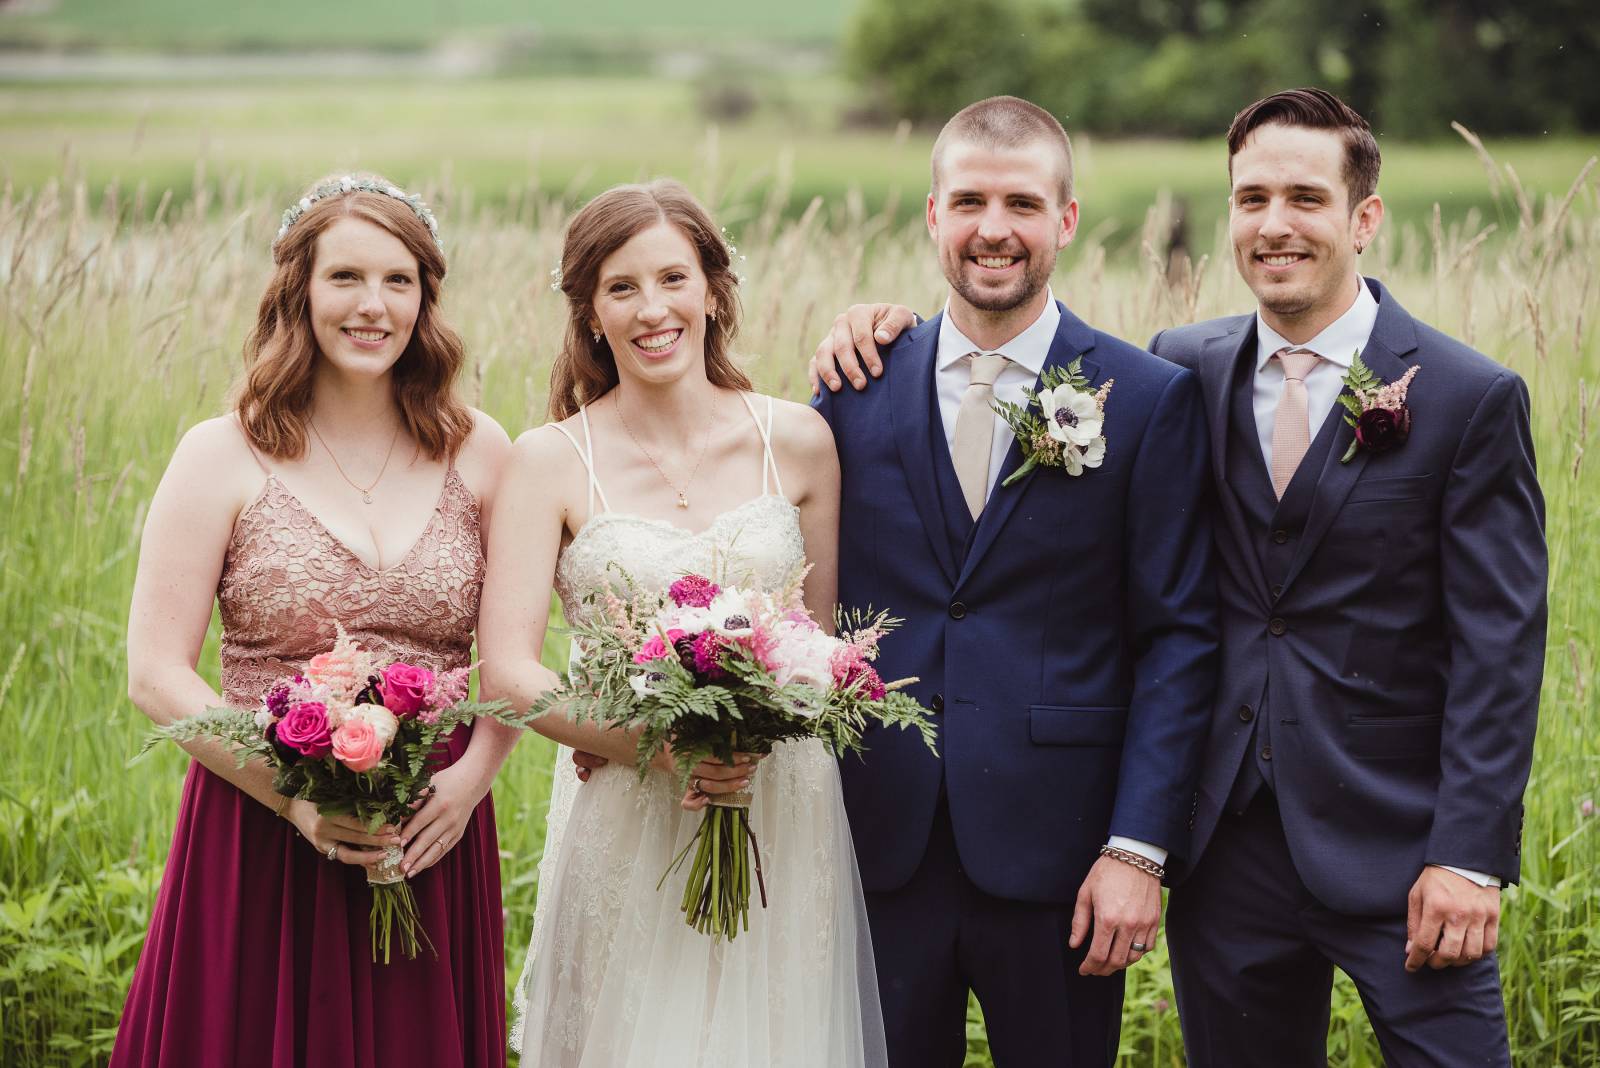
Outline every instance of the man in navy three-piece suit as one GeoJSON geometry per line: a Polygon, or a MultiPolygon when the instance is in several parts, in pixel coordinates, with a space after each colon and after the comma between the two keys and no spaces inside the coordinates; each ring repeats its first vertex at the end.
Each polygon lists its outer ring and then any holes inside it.
{"type": "Polygon", "coordinates": [[[1354,979],[1389,1065],[1510,1065],[1495,953],[1500,885],[1518,877],[1523,794],[1531,762],[1546,633],[1546,554],[1525,387],[1516,374],[1412,318],[1380,283],[1360,278],[1354,262],[1381,224],[1378,147],[1365,120],[1329,93],[1302,89],[1268,97],[1240,113],[1229,132],[1232,237],[1237,268],[1259,300],[1258,312],[1158,333],[1150,348],[1201,376],[1216,480],[1224,655],[1193,828],[1193,868],[1171,894],[1169,922],[1176,991],[1191,1066],[1323,1066],[1333,966],[1354,979]],[[1379,384],[1409,381],[1399,408],[1392,396],[1361,417],[1359,440],[1334,399],[1356,353],[1379,384]]]}
{"type": "MultiPolygon", "coordinates": [[[[1150,349],[1200,377],[1214,480],[1222,654],[1191,832],[1168,904],[1173,969],[1188,1062],[1196,1068],[1324,1066],[1333,967],[1353,978],[1390,1066],[1510,1065],[1496,958],[1500,886],[1518,877],[1523,792],[1529,775],[1544,652],[1547,563],[1525,384],[1512,372],[1412,318],[1380,283],[1360,277],[1355,261],[1382,224],[1378,146],[1365,120],[1322,90],[1290,90],[1242,110],[1229,132],[1230,230],[1238,270],[1259,300],[1256,313],[1161,331],[1150,349]],[[1353,429],[1341,393],[1362,411],[1353,429]]],[[[858,305],[819,348],[812,373],[839,388],[834,362],[861,388],[858,348],[872,373],[888,373],[872,344],[890,340],[911,317],[908,309],[858,305]]]]}
{"type": "Polygon", "coordinates": [[[888,607],[907,621],[881,651],[883,677],[919,677],[911,692],[935,712],[940,754],[932,757],[914,733],[868,729],[865,754],[842,763],[845,802],[862,873],[891,1063],[898,1068],[957,1068],[964,1061],[967,991],[979,997],[997,1065],[1111,1065],[1118,1042],[1124,969],[1155,944],[1163,866],[1184,844],[1215,679],[1216,606],[1207,498],[1210,465],[1197,375],[1089,327],[1051,297],[1048,277],[1077,224],[1068,138],[1055,119],[1030,103],[1003,96],[968,107],[948,123],[934,149],[927,219],[950,290],[944,312],[901,338],[878,389],[818,399],[843,458],[839,590],[843,605],[888,607]],[[1060,433],[1093,425],[1092,393],[1108,386],[1099,443],[1086,444],[1078,470],[1041,465],[1004,486],[1026,456],[991,401],[1022,402],[1045,370],[1079,362],[1083,391],[1046,414],[1060,433]]]}

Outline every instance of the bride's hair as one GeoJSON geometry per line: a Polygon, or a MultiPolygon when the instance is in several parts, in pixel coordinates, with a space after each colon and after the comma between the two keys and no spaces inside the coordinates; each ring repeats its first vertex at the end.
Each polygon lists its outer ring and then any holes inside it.
{"type": "MultiPolygon", "coordinates": [[[[328,178],[311,185],[302,210],[281,233],[274,247],[274,271],[259,304],[256,324],[244,343],[244,373],[233,403],[247,436],[257,449],[275,458],[294,459],[304,454],[315,363],[319,355],[310,319],[309,293],[318,237],[340,218],[353,217],[374,224],[401,241],[418,262],[422,301],[409,343],[392,370],[394,394],[406,427],[427,454],[438,460],[458,451],[473,427],[472,415],[454,394],[454,383],[465,360],[463,340],[442,318],[438,295],[447,264],[424,217],[408,200],[358,188],[311,198],[330,184],[328,178]]],[[[365,174],[360,178],[389,186],[385,179],[365,174]]]]}
{"type": "Polygon", "coordinates": [[[705,363],[708,378],[714,385],[748,391],[753,383],[734,362],[728,350],[739,325],[738,279],[732,268],[730,249],[706,209],[678,181],[659,179],[649,183],[617,186],[592,199],[573,219],[565,236],[558,283],[566,298],[569,315],[562,346],[553,363],[548,413],[552,420],[566,419],[619,383],[615,359],[604,336],[595,341],[590,328],[600,268],[604,260],[639,233],[663,221],[677,227],[695,247],[716,315],[705,323],[705,363]]]}

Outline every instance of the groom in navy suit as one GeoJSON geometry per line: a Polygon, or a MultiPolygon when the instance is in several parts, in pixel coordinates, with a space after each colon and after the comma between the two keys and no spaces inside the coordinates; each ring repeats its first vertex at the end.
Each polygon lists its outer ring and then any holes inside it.
{"type": "MultiPolygon", "coordinates": [[[[1544,652],[1547,563],[1525,385],[1514,373],[1411,317],[1381,283],[1360,277],[1355,263],[1382,224],[1378,146],[1366,121],[1328,92],[1306,88],[1269,96],[1240,112],[1229,132],[1230,228],[1237,268],[1258,299],[1257,312],[1163,331],[1150,348],[1201,377],[1217,497],[1222,664],[1192,826],[1193,844],[1168,904],[1173,969],[1189,1064],[1195,1068],[1323,1068],[1334,966],[1353,978],[1390,1066],[1511,1065],[1496,960],[1500,886],[1518,877],[1523,792],[1529,776],[1544,652]],[[1358,350],[1369,388],[1355,429],[1340,396],[1358,350]]],[[[819,348],[813,374],[839,388],[834,359],[860,389],[858,350],[873,373],[885,373],[874,348],[912,317],[907,308],[857,306],[819,348]]]]}
{"type": "Polygon", "coordinates": [[[1378,147],[1365,119],[1323,90],[1297,90],[1269,96],[1241,112],[1229,130],[1231,230],[1237,268],[1260,302],[1256,313],[1167,330],[1153,339],[1151,350],[1199,373],[1204,389],[1218,499],[1224,659],[1195,814],[1193,869],[1171,895],[1169,921],[1176,987],[1190,1064],[1200,1068],[1323,1066],[1333,967],[1354,979],[1389,1065],[1511,1065],[1495,958],[1500,886],[1518,876],[1523,792],[1530,773],[1546,628],[1546,553],[1525,386],[1516,374],[1411,317],[1379,282],[1361,278],[1354,263],[1382,222],[1378,147]],[[1397,383],[1352,430],[1335,400],[1356,353],[1378,383],[1397,383]]]}
{"type": "MultiPolygon", "coordinates": [[[[1116,1054],[1125,968],[1150,948],[1159,927],[1161,866],[1185,848],[1197,765],[1215,682],[1215,589],[1206,501],[1210,467],[1197,376],[1090,327],[1052,299],[1048,277],[1077,224],[1069,141],[1056,119],[1028,102],[1002,96],[967,107],[948,123],[934,147],[927,223],[950,287],[945,312],[901,337],[878,388],[818,399],[843,459],[839,592],[843,605],[889,607],[908,621],[882,648],[882,676],[920,678],[912,692],[935,712],[941,756],[934,758],[911,732],[868,730],[865,756],[843,762],[845,800],[862,873],[892,1065],[898,1068],[957,1068],[964,1060],[967,991],[977,993],[998,1066],[1111,1065],[1116,1054]],[[1089,392],[1106,387],[1102,448],[1089,444],[1082,467],[1039,466],[1005,486],[1039,442],[1018,443],[991,401],[1021,402],[1044,370],[1077,362],[1089,392]]],[[[1093,417],[1082,397],[1045,413],[1061,432],[1093,417]]]]}

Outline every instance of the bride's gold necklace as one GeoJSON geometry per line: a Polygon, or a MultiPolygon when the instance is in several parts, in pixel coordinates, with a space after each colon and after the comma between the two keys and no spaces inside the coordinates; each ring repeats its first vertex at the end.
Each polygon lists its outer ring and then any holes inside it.
{"type": "Polygon", "coordinates": [[[676,495],[676,506],[681,509],[687,509],[691,506],[687,496],[687,491],[699,469],[707,451],[715,418],[716,394],[714,391],[708,408],[705,433],[698,456],[684,484],[681,488],[670,479],[657,461],[641,443],[630,427],[623,413],[619,400],[614,393],[614,406],[621,423],[636,447],[657,472],[660,477],[676,495]]]}
{"type": "Polygon", "coordinates": [[[348,476],[312,421],[308,419],[308,424],[318,441],[329,456],[341,478],[361,494],[364,502],[369,505],[373,503],[372,492],[386,472],[400,433],[401,423],[397,424],[382,465],[377,475],[368,486],[362,487],[348,476]]]}

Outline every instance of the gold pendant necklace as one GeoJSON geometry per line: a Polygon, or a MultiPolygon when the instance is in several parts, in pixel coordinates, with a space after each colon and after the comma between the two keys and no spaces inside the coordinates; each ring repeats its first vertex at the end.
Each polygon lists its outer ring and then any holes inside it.
{"type": "Polygon", "coordinates": [[[657,472],[659,476],[676,495],[676,507],[686,510],[691,506],[686,492],[695,477],[707,451],[714,421],[717,395],[713,393],[708,410],[705,433],[698,456],[682,488],[676,485],[667,475],[655,458],[646,450],[632,430],[623,414],[620,402],[614,393],[614,407],[621,423],[638,450],[657,472]]]}
{"type": "Polygon", "coordinates": [[[350,479],[312,421],[308,419],[308,424],[318,441],[329,456],[341,478],[362,495],[363,502],[368,505],[373,503],[372,491],[385,474],[402,426],[398,422],[379,473],[368,486],[363,487],[350,479]]]}

